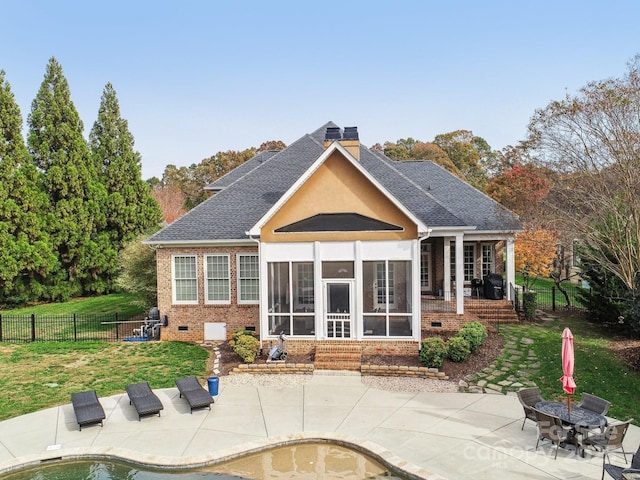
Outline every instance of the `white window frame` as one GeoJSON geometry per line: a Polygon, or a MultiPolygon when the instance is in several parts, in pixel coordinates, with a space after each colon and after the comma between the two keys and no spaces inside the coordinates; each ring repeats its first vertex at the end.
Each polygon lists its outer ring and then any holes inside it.
{"type": "Polygon", "coordinates": [[[496,265],[496,251],[495,244],[491,243],[484,243],[481,247],[481,272],[483,277],[489,273],[495,273],[496,265]],[[485,262],[485,251],[488,249],[490,252],[490,262],[485,262]],[[489,270],[485,273],[485,269],[489,270]]]}
{"type": "Polygon", "coordinates": [[[207,304],[227,305],[231,303],[231,297],[230,288],[231,284],[230,275],[230,258],[229,254],[220,254],[206,254],[204,257],[205,281],[205,298],[207,304]],[[226,259],[226,277],[209,278],[209,265],[208,258],[222,258],[226,259]],[[209,282],[216,280],[226,280],[227,285],[226,292],[226,299],[211,299],[209,296],[209,282]]]}
{"type": "Polygon", "coordinates": [[[387,260],[376,262],[375,272],[374,297],[374,304],[376,308],[385,308],[386,311],[397,308],[395,288],[396,286],[395,264],[391,263],[387,260]],[[384,284],[382,286],[378,285],[380,281],[384,284]],[[382,273],[385,275],[382,279],[380,275],[382,273]],[[384,289],[382,293],[380,289],[384,289]],[[380,301],[382,296],[382,301],[380,301]]]}
{"type": "Polygon", "coordinates": [[[258,254],[252,253],[241,253],[236,255],[237,299],[237,304],[259,304],[260,284],[260,267],[258,254]],[[251,257],[255,258],[256,272],[256,277],[245,278],[241,276],[241,259],[246,257],[251,257]],[[242,286],[242,280],[255,280],[257,284],[256,292],[257,296],[255,299],[243,300],[242,295],[243,291],[242,286]]]}
{"type": "MultiPolygon", "coordinates": [[[[463,243],[463,266],[464,278],[463,283],[470,283],[473,278],[477,278],[476,275],[476,248],[474,243],[463,243]],[[465,254],[469,252],[470,249],[472,252],[472,261],[466,262],[467,259],[465,254]],[[470,276],[467,276],[466,267],[472,265],[472,272],[470,276]]],[[[451,280],[454,281],[456,280],[456,263],[457,259],[455,257],[455,245],[452,241],[450,252],[450,262],[451,280]]]]}
{"type": "Polygon", "coordinates": [[[197,304],[199,300],[198,297],[198,275],[197,256],[190,254],[173,254],[171,263],[172,271],[172,299],[174,304],[197,304]],[[176,276],[176,260],[179,258],[188,258],[193,259],[193,264],[195,277],[191,278],[190,277],[178,278],[176,276]],[[183,300],[178,300],[177,296],[178,290],[178,281],[193,281],[195,284],[195,299],[183,300]]]}

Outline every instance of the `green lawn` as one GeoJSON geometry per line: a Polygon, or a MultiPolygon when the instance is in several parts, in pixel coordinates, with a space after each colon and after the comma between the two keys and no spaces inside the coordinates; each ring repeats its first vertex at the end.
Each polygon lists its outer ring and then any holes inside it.
{"type": "Polygon", "coordinates": [[[84,314],[102,314],[117,313],[126,317],[135,315],[147,311],[140,303],[139,299],[136,295],[125,293],[107,295],[75,299],[67,302],[43,304],[20,308],[4,310],[0,310],[0,313],[5,314],[18,315],[35,314],[39,316],[51,315],[84,314]]]}
{"type": "MultiPolygon", "coordinates": [[[[195,375],[202,379],[207,373],[208,350],[198,346],[179,342],[85,342],[70,342],[0,343],[0,388],[4,393],[0,398],[0,420],[69,402],[71,392],[95,388],[101,397],[123,392],[127,384],[140,381],[149,381],[153,388],[173,387],[176,377],[195,375]]],[[[561,362],[561,334],[564,327],[570,327],[574,336],[576,394],[573,401],[579,401],[580,393],[587,392],[602,396],[613,403],[609,415],[621,419],[632,417],[640,420],[640,407],[636,400],[640,395],[640,373],[629,368],[612,353],[609,342],[617,340],[612,332],[577,315],[564,314],[563,318],[539,323],[526,322],[501,326],[501,333],[534,339],[533,348],[539,361],[539,370],[532,379],[541,388],[545,398],[565,400],[559,379],[562,375],[561,362]]],[[[134,299],[125,295],[110,295],[59,304],[38,306],[26,310],[59,314],[73,312],[94,313],[98,310],[103,313],[133,309],[134,299]]]]}
{"type": "Polygon", "coordinates": [[[195,375],[201,379],[207,374],[206,368],[209,352],[200,346],[179,342],[113,342],[38,342],[23,344],[12,344],[0,343],[0,389],[3,393],[0,397],[0,420],[69,402],[72,392],[95,389],[100,397],[124,392],[126,384],[148,380],[152,388],[174,387],[176,378],[195,375]]]}
{"type": "Polygon", "coordinates": [[[616,340],[612,332],[577,315],[563,314],[561,318],[541,323],[523,323],[506,326],[502,330],[502,334],[512,333],[521,338],[530,338],[534,340],[533,349],[540,363],[539,373],[533,379],[540,388],[545,399],[566,401],[566,395],[563,391],[559,380],[562,375],[561,354],[562,332],[565,327],[569,327],[574,337],[574,350],[575,358],[574,379],[577,385],[576,393],[573,397],[574,404],[579,401],[581,392],[588,392],[609,400],[613,404],[608,415],[620,419],[634,418],[640,420],[640,406],[636,400],[640,392],[640,372],[631,369],[615,356],[610,347],[610,342],[616,340]]]}

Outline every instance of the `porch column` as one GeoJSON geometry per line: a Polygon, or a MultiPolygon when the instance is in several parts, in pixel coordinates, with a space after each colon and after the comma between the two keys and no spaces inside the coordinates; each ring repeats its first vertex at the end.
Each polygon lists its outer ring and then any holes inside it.
{"type": "Polygon", "coordinates": [[[421,239],[413,240],[413,249],[411,270],[412,276],[411,282],[412,288],[412,305],[411,309],[412,315],[412,336],[415,341],[421,341],[422,317],[421,282],[421,275],[420,271],[421,263],[421,239]]]}
{"type": "Polygon", "coordinates": [[[507,300],[514,300],[511,298],[512,294],[510,285],[515,285],[515,239],[513,237],[506,239],[506,272],[507,276],[506,281],[506,286],[507,300]]]}
{"type": "Polygon", "coordinates": [[[456,314],[464,314],[464,260],[463,239],[463,235],[456,235],[455,240],[455,255],[456,277],[456,314]]]}
{"type": "Polygon", "coordinates": [[[451,241],[453,241],[453,237],[444,237],[444,270],[443,289],[444,301],[451,301],[451,276],[450,247],[451,241]]]}

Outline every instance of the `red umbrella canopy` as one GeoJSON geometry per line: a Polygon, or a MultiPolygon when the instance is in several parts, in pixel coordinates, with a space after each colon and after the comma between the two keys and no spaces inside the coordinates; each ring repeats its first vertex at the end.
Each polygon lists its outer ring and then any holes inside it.
{"type": "Polygon", "coordinates": [[[568,394],[575,394],[576,385],[573,378],[574,366],[574,357],[573,336],[569,328],[565,328],[562,335],[562,360],[563,376],[559,379],[562,383],[564,391],[568,394]]]}

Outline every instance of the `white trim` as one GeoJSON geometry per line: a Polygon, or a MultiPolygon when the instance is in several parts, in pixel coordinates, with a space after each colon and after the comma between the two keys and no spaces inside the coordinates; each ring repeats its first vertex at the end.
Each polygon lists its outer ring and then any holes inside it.
{"type": "Polygon", "coordinates": [[[355,279],[322,279],[323,302],[322,307],[322,317],[324,320],[324,331],[327,339],[346,339],[348,340],[356,338],[354,334],[354,326],[357,316],[354,299],[354,291],[357,283],[355,279]],[[327,307],[329,303],[329,285],[347,285],[348,289],[349,301],[348,312],[329,312],[327,307]],[[341,336],[329,336],[329,322],[342,323],[341,336]],[[349,335],[344,337],[345,323],[349,324],[349,335]],[[338,317],[333,319],[329,318],[331,316],[338,317]],[[340,319],[339,316],[343,316],[346,318],[340,319]]]}
{"type": "Polygon", "coordinates": [[[182,240],[176,241],[153,241],[145,240],[140,243],[148,245],[155,248],[172,247],[170,248],[183,247],[187,248],[196,246],[200,247],[213,246],[211,247],[226,246],[246,246],[248,245],[255,246],[255,240],[247,239],[226,239],[224,240],[196,240],[186,241],[182,240]]]}
{"type": "Polygon", "coordinates": [[[254,253],[243,252],[236,254],[236,287],[237,304],[242,305],[254,305],[260,303],[260,258],[258,254],[254,253]],[[242,300],[241,297],[242,289],[241,285],[240,266],[240,257],[255,257],[258,262],[258,298],[255,300],[242,300]]]}
{"type": "MultiPolygon", "coordinates": [[[[198,273],[198,266],[197,255],[193,254],[172,254],[171,259],[171,274],[172,296],[172,304],[177,305],[193,305],[199,303],[199,296],[198,273]],[[187,300],[189,301],[181,300],[177,300],[176,296],[177,290],[176,286],[175,267],[175,259],[178,257],[192,258],[194,260],[195,272],[195,292],[196,296],[195,300],[187,300]]],[[[183,280],[188,280],[186,279],[180,279],[183,280]]]]}
{"type": "Polygon", "coordinates": [[[506,241],[506,269],[507,275],[506,282],[507,280],[506,286],[507,300],[514,300],[511,297],[511,290],[510,286],[515,284],[515,239],[511,238],[506,241]]]}
{"type": "Polygon", "coordinates": [[[384,195],[414,223],[417,227],[419,234],[429,231],[428,227],[401,203],[366,170],[362,166],[338,141],[332,143],[304,173],[297,180],[273,205],[261,219],[249,230],[248,235],[259,236],[262,228],[312,175],[335,151],[339,152],[384,195]]]}
{"type": "Polygon", "coordinates": [[[461,234],[455,237],[456,279],[456,314],[464,314],[464,238],[461,234]]]}
{"type": "Polygon", "coordinates": [[[204,287],[205,304],[218,305],[227,305],[231,304],[231,274],[230,255],[227,253],[208,253],[204,255],[204,287]],[[209,268],[208,261],[209,257],[225,257],[227,262],[227,285],[226,300],[211,300],[209,297],[209,280],[219,280],[224,278],[209,279],[208,272],[209,268]]]}
{"type": "Polygon", "coordinates": [[[418,240],[394,241],[367,241],[358,240],[346,242],[271,243],[261,243],[259,256],[261,277],[260,288],[261,299],[260,304],[261,334],[262,340],[271,340],[277,337],[269,334],[268,290],[269,286],[268,264],[272,262],[286,262],[291,270],[294,262],[314,262],[314,336],[296,336],[296,338],[315,338],[319,340],[327,339],[326,320],[324,306],[326,292],[323,286],[327,280],[341,282],[348,279],[328,279],[322,277],[322,261],[345,261],[354,262],[354,285],[351,293],[352,309],[351,338],[359,340],[373,338],[364,334],[362,326],[364,294],[363,277],[363,262],[387,262],[402,261],[411,263],[411,290],[407,292],[407,301],[411,312],[389,313],[384,317],[405,316],[411,323],[411,336],[389,336],[375,337],[384,340],[409,340],[416,341],[420,340],[421,308],[419,269],[420,252],[418,240]]]}

